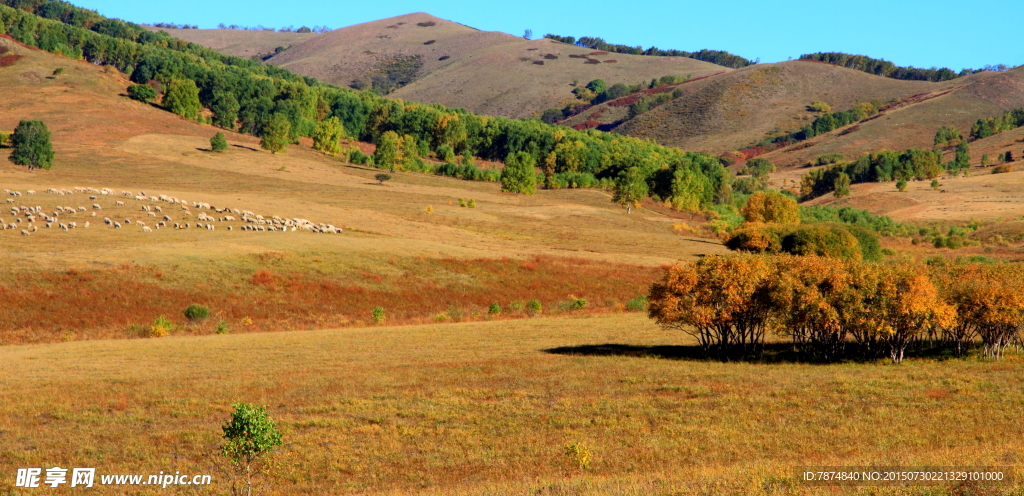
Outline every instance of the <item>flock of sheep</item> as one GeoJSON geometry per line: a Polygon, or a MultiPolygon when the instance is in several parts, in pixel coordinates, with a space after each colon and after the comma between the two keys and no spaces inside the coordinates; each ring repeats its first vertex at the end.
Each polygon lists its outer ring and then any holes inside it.
{"type": "MultiPolygon", "coordinates": [[[[286,219],[276,216],[265,217],[246,210],[225,207],[219,208],[203,202],[193,202],[191,208],[187,201],[165,195],[149,196],[145,192],[135,193],[124,191],[119,195],[125,198],[114,201],[114,207],[128,207],[129,198],[146,203],[140,206],[146,217],[154,217],[152,227],[142,220],[123,219],[123,223],[104,216],[102,222],[107,228],[120,229],[133,224],[146,233],[165,228],[182,229],[196,228],[214,230],[217,223],[236,221],[236,215],[243,224],[239,230],[272,232],[305,231],[317,233],[341,233],[342,229],[329,224],[315,223],[299,218],[286,219]],[[159,206],[151,204],[159,202],[178,206],[180,217],[178,223],[159,206]],[[205,210],[194,215],[190,209],[205,210]],[[212,211],[218,215],[210,215],[205,211],[212,211]]],[[[28,236],[39,230],[38,224],[44,224],[44,228],[58,228],[65,232],[79,227],[78,222],[66,220],[71,216],[83,222],[80,228],[89,228],[93,221],[83,219],[77,216],[94,217],[104,208],[98,203],[92,203],[91,209],[84,206],[55,206],[52,212],[45,212],[41,206],[18,205],[23,192],[4,189],[5,193],[11,197],[6,200],[10,207],[10,215],[15,218],[9,223],[0,217],[0,230],[21,230],[21,235],[28,236]]],[[[72,190],[49,188],[46,193],[64,196],[79,194],[88,194],[91,201],[97,201],[102,196],[117,196],[116,192],[108,188],[87,188],[77,187],[72,190]]],[[[35,195],[36,191],[28,190],[24,194],[35,195]]],[[[233,230],[235,226],[227,225],[226,230],[233,230]]]]}

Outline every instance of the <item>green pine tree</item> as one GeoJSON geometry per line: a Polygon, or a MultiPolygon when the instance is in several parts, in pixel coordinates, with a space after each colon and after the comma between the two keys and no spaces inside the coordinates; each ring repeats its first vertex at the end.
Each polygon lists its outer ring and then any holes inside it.
{"type": "Polygon", "coordinates": [[[228,144],[224,134],[221,132],[217,132],[210,140],[211,146],[211,150],[215,152],[222,152],[228,149],[228,144]]]}

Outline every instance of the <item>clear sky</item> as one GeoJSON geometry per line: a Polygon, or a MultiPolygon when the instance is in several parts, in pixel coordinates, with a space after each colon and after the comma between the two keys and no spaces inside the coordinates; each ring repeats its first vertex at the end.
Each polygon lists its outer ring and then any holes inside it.
{"type": "Polygon", "coordinates": [[[1024,0],[856,0],[852,1],[764,0],[690,0],[633,2],[524,0],[397,0],[356,2],[331,0],[266,1],[256,0],[166,0],[160,1],[70,0],[77,5],[97,10],[102,14],[138,23],[172,22],[214,29],[219,23],[269,27],[325,25],[334,28],[415,12],[425,12],[483,30],[502,31],[520,36],[529,28],[537,38],[549,32],[565,36],[599,36],[612,43],[683,50],[720,49],[763,62],[784,61],[807,52],[836,51],[866,55],[916,67],[949,67],[955,70],[1003,63],[1012,66],[1024,64],[1024,44],[1019,39],[1024,13],[1024,0]]]}

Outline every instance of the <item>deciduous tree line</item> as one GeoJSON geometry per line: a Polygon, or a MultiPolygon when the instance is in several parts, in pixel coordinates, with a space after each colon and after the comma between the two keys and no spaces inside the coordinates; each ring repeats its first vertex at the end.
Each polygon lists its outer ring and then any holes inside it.
{"type": "MultiPolygon", "coordinates": [[[[387,132],[414,138],[417,148],[438,151],[448,146],[457,156],[467,152],[484,159],[503,161],[512,154],[526,153],[549,175],[564,173],[588,173],[598,179],[613,179],[622,202],[636,201],[636,196],[656,193],[679,208],[695,209],[730,197],[731,174],[716,157],[664,147],[647,140],[589,130],[582,131],[547,125],[537,120],[519,120],[475,115],[460,109],[410,103],[329,85],[282,69],[218,52],[131,24],[102,16],[60,1],[28,0],[0,0],[0,31],[26,44],[100,65],[112,65],[140,84],[159,83],[165,90],[163,106],[191,119],[201,106],[211,110],[215,125],[262,137],[284,129],[291,143],[301,136],[312,137],[321,121],[336,116],[348,136],[378,144],[387,132]]],[[[544,181],[551,187],[560,181],[544,181]]],[[[267,142],[276,144],[277,136],[267,142]]]]}
{"type": "Polygon", "coordinates": [[[679,264],[667,268],[663,279],[652,286],[649,298],[649,315],[665,328],[679,330],[693,336],[707,354],[725,358],[736,352],[755,353],[763,348],[766,336],[772,335],[788,340],[805,359],[826,362],[847,359],[873,359],[886,356],[898,364],[912,347],[943,350],[959,358],[976,345],[987,358],[1000,358],[1007,346],[1020,342],[1020,331],[1024,324],[1024,271],[1019,264],[956,264],[929,266],[912,263],[873,263],[816,257],[740,255],[706,257],[696,262],[679,264]]]}

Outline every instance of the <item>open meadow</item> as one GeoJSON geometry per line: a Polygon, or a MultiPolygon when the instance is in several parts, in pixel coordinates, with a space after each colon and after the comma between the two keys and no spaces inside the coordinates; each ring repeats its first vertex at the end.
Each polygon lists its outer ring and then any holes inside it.
{"type": "MultiPolygon", "coordinates": [[[[855,488],[809,488],[795,483],[797,467],[810,465],[1007,466],[1021,462],[1020,418],[1024,410],[1021,358],[1011,353],[1004,361],[911,359],[896,367],[885,362],[818,365],[795,363],[724,363],[690,358],[693,343],[680,334],[661,330],[640,313],[615,315],[236,335],[61,343],[0,348],[0,382],[9,401],[0,406],[0,463],[4,466],[94,466],[99,473],[214,473],[221,431],[235,401],[266,405],[284,434],[272,494],[362,494],[513,495],[625,494],[636,495],[725,494],[836,494],[853,492],[855,488]],[[587,464],[565,450],[575,443],[591,457],[587,464]]],[[[947,494],[946,488],[862,488],[861,494],[947,494]]],[[[953,494],[1010,494],[1009,488],[996,493],[963,487],[953,494]]],[[[193,494],[222,494],[224,486],[215,484],[193,494]]]]}

